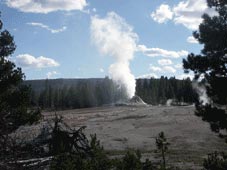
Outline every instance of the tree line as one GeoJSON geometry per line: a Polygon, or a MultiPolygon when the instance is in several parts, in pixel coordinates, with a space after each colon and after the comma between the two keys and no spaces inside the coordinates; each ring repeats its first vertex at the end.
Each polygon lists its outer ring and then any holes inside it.
{"type": "Polygon", "coordinates": [[[150,79],[138,79],[136,82],[136,94],[142,98],[146,103],[155,105],[158,104],[166,104],[169,99],[176,103],[194,103],[197,98],[197,94],[195,90],[193,89],[192,85],[192,81],[188,78],[183,80],[179,80],[174,77],[166,78],[168,77],[161,76],[161,78],[159,79],[152,78],[150,79]]]}
{"type": "Polygon", "coordinates": [[[123,87],[117,85],[110,79],[107,77],[103,79],[79,79],[71,80],[71,83],[64,83],[64,82],[60,85],[56,85],[55,82],[57,80],[45,80],[44,88],[37,90],[33,82],[32,91],[30,98],[32,106],[39,107],[46,109],[58,109],[56,110],[63,109],[82,108],[99,106],[116,103],[118,101],[122,100],[126,100],[127,96],[125,91],[123,87]]]}
{"type": "MultiPolygon", "coordinates": [[[[127,101],[127,96],[125,91],[123,87],[117,85],[110,79],[107,77],[103,79],[78,79],[68,81],[63,79],[61,81],[57,80],[45,80],[45,82],[41,83],[37,81],[30,81],[26,84],[30,84],[32,89],[31,97],[31,102],[32,106],[39,107],[46,109],[66,109],[81,108],[101,106],[111,104],[127,101]],[[40,86],[36,86],[38,83],[40,86]]],[[[168,78],[163,76],[159,79],[152,78],[150,79],[137,79],[136,84],[136,94],[143,99],[146,103],[154,105],[159,104],[166,104],[168,99],[172,99],[176,103],[182,102],[187,103],[193,103],[195,100],[197,95],[196,94],[192,87],[192,81],[189,79],[181,80],[175,79],[175,77],[168,78]]]]}

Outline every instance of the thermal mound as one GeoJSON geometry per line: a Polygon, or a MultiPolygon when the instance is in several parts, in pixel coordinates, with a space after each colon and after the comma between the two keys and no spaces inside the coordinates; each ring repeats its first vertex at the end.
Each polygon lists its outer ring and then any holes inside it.
{"type": "Polygon", "coordinates": [[[120,106],[147,106],[147,102],[146,104],[139,96],[136,95],[134,96],[130,99],[124,102],[119,102],[115,105],[120,106]]]}

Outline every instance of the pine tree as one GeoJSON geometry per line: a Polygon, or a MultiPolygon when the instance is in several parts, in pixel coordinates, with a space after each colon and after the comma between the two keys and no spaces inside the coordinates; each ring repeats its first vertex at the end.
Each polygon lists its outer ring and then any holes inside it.
{"type": "Polygon", "coordinates": [[[21,84],[25,77],[20,68],[16,67],[16,65],[11,61],[7,58],[13,53],[16,48],[13,38],[7,30],[2,30],[3,25],[0,19],[0,136],[3,136],[11,132],[16,129],[21,125],[32,121],[34,115],[39,113],[28,112],[29,99],[30,93],[30,88],[21,84]]]}
{"type": "MultiPolygon", "coordinates": [[[[183,65],[186,72],[193,71],[195,76],[195,80],[199,81],[202,74],[204,78],[202,82],[206,88],[208,96],[212,99],[213,103],[223,104],[227,104],[227,66],[227,0],[207,0],[208,6],[216,10],[217,15],[213,16],[209,16],[207,13],[202,16],[203,20],[199,27],[199,30],[193,33],[194,37],[199,41],[199,43],[204,45],[201,54],[196,55],[192,53],[188,55],[187,59],[183,59],[183,65]]],[[[213,130],[218,131],[221,129],[227,129],[227,115],[225,111],[221,109],[215,108],[215,104],[214,106],[209,105],[203,106],[202,103],[197,103],[197,115],[202,116],[204,120],[209,121],[213,130]]]]}

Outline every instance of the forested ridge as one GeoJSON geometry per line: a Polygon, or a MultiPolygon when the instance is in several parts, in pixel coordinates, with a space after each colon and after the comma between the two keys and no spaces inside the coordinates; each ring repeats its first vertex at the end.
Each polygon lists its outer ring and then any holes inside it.
{"type": "MultiPolygon", "coordinates": [[[[106,78],[80,79],[62,79],[30,80],[25,82],[25,84],[30,85],[32,90],[31,97],[31,104],[45,109],[60,109],[79,108],[100,106],[122,102],[126,101],[127,97],[125,91],[122,87],[117,85],[110,79],[107,76],[106,78]]],[[[172,99],[176,103],[182,102],[189,103],[193,103],[196,99],[196,93],[192,87],[192,82],[190,79],[180,80],[173,78],[175,77],[169,78],[163,76],[159,79],[152,78],[150,79],[136,79],[136,95],[140,96],[146,103],[154,105],[161,104],[166,104],[168,99],[172,99]]]]}

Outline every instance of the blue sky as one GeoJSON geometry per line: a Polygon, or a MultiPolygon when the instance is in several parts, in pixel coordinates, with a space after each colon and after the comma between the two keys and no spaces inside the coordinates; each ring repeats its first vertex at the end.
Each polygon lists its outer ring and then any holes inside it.
{"type": "Polygon", "coordinates": [[[193,31],[197,29],[201,21],[201,16],[204,12],[212,14],[214,12],[207,8],[205,0],[173,0],[169,1],[157,0],[127,0],[123,1],[117,0],[57,0],[53,1],[49,0],[2,0],[0,4],[1,18],[4,24],[4,28],[8,30],[14,37],[17,48],[11,59],[16,62],[17,66],[20,66],[26,75],[26,79],[61,78],[81,78],[113,76],[115,71],[123,74],[127,72],[135,77],[160,77],[161,75],[174,76],[181,78],[185,76],[181,67],[182,59],[186,57],[189,52],[199,53],[202,46],[197,43],[191,36],[193,31]],[[118,70],[113,69],[115,63],[125,65],[126,67],[115,66],[118,70]]]}

